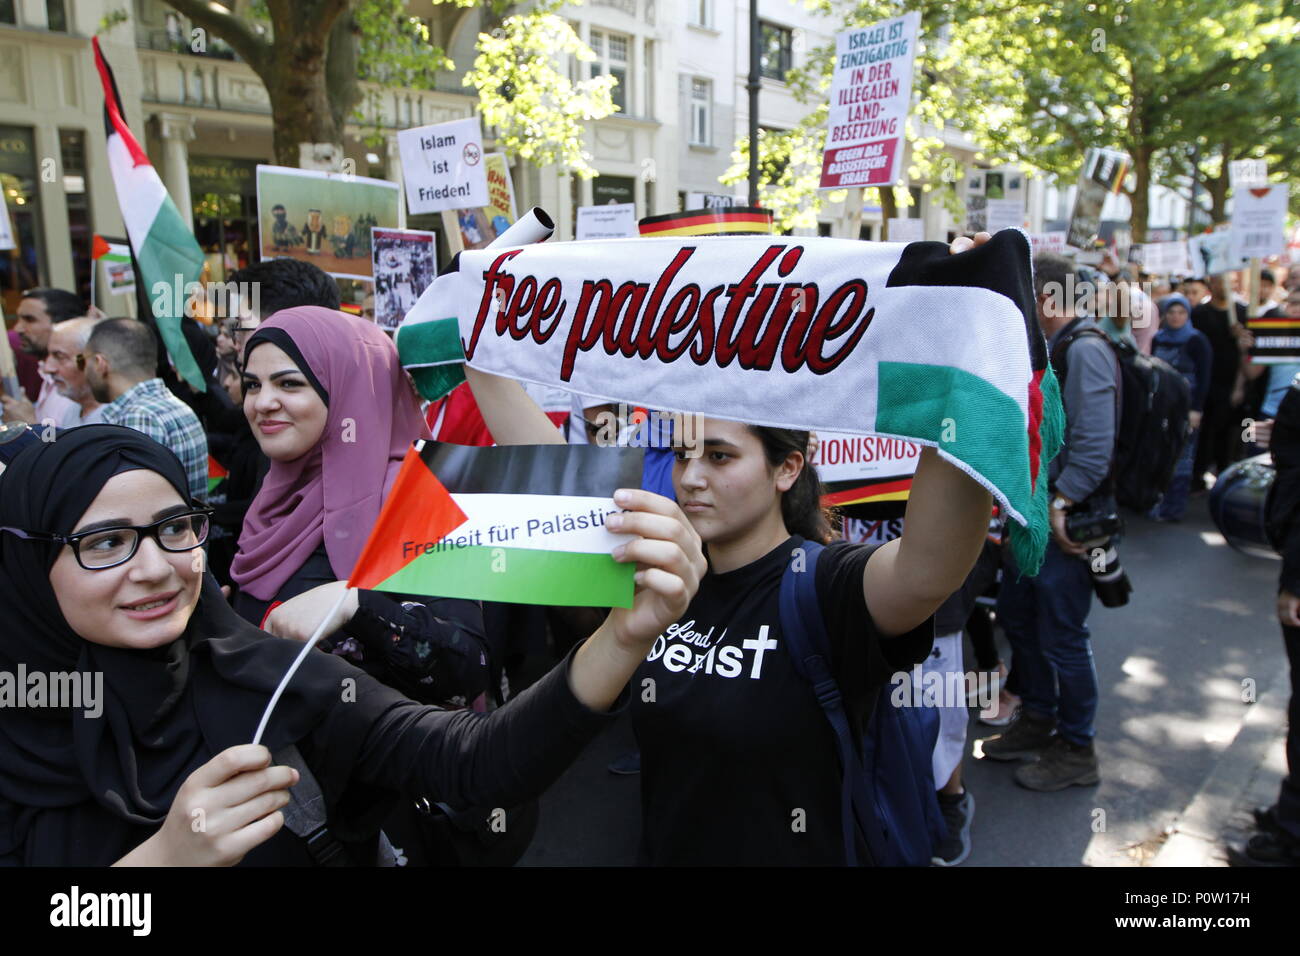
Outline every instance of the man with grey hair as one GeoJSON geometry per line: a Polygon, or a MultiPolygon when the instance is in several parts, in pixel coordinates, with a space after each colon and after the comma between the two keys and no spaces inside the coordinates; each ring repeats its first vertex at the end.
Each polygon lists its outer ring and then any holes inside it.
{"type": "Polygon", "coordinates": [[[1086,620],[1091,607],[1093,590],[1085,548],[1068,537],[1067,514],[1089,499],[1098,500],[1114,494],[1110,473],[1117,435],[1119,370],[1113,349],[1095,321],[1077,309],[1071,259],[1042,253],[1033,260],[1039,322],[1048,339],[1049,358],[1060,383],[1066,422],[1065,443],[1048,470],[1051,534],[1040,572],[1032,578],[1009,566],[999,595],[998,614],[1013,650],[1013,675],[1022,699],[1021,713],[1005,734],[984,741],[983,754],[991,759],[1013,761],[1041,755],[1037,762],[1019,768],[1014,779],[1027,788],[1044,792],[1100,782],[1093,742],[1099,691],[1086,620]]]}
{"type": "Polygon", "coordinates": [[[104,319],[96,325],[84,349],[86,377],[94,398],[103,404],[103,422],[131,427],[152,438],[175,453],[186,469],[191,497],[197,501],[206,500],[208,461],[207,438],[194,411],[169,391],[161,379],[155,376],[158,354],[153,331],[142,322],[129,318],[104,319]]]}
{"type": "Polygon", "coordinates": [[[86,361],[84,350],[98,319],[84,317],[67,320],[54,326],[50,334],[47,353],[41,364],[41,371],[50,377],[59,394],[77,404],[78,408],[77,420],[69,425],[84,425],[102,422],[102,405],[93,395],[85,373],[86,361]]]}

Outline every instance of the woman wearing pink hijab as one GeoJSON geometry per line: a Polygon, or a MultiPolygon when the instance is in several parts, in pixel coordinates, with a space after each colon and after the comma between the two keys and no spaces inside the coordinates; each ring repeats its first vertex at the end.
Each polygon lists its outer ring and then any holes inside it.
{"type": "MultiPolygon", "coordinates": [[[[390,339],[373,324],[321,306],[282,309],[260,325],[245,347],[243,375],[244,411],[256,439],[272,463],[245,520],[230,574],[239,588],[234,607],[246,619],[279,636],[306,639],[302,621],[316,622],[342,591],[412,441],[430,438],[417,398],[390,339]]],[[[403,604],[377,592],[349,591],[331,639],[334,652],[346,654],[374,676],[418,700],[433,703],[465,703],[486,689],[487,680],[481,609],[474,601],[423,598],[403,604]]]]}

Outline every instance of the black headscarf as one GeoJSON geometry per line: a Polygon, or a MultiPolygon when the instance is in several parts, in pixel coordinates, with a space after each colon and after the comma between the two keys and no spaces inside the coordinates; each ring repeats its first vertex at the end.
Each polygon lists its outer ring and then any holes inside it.
{"type": "MultiPolygon", "coordinates": [[[[71,629],[61,612],[48,576],[62,546],[0,533],[0,590],[4,603],[4,625],[0,629],[0,670],[103,673],[102,715],[91,718],[84,710],[6,709],[0,716],[0,857],[20,852],[27,862],[109,864],[163,822],[180,786],[193,771],[227,747],[250,742],[263,709],[301,645],[270,637],[234,614],[210,574],[205,574],[200,599],[181,638],[152,651],[110,647],[86,641],[71,629]],[[95,833],[95,847],[86,847],[87,832],[95,833]]],[[[23,451],[0,477],[0,525],[69,535],[110,477],[142,468],[161,475],[189,502],[185,470],[172,452],[133,429],[112,425],[89,425],[68,431],[53,442],[35,444],[23,451]]],[[[333,655],[312,654],[292,679],[271,720],[263,740],[272,752],[323,727],[339,709],[341,680],[360,673],[333,655]]],[[[330,765],[343,774],[365,731],[355,719],[332,738],[339,744],[330,765]]],[[[326,792],[342,790],[341,781],[320,780],[326,792]]]]}

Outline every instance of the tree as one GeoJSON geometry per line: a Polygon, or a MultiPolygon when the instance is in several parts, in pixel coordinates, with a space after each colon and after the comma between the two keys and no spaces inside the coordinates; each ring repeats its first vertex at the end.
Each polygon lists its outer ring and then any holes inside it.
{"type": "MultiPolygon", "coordinates": [[[[1154,181],[1176,187],[1197,143],[1205,160],[1198,172],[1221,215],[1227,188],[1224,146],[1230,159],[1267,154],[1294,170],[1297,154],[1294,118],[1300,110],[1300,46],[1289,0],[1167,0],[1160,4],[1106,0],[1063,4],[1025,0],[959,0],[954,4],[865,2],[839,14],[829,0],[820,0],[822,11],[842,21],[835,31],[895,16],[907,9],[921,10],[923,37],[916,64],[912,115],[938,129],[958,128],[988,155],[1009,163],[1024,163],[1072,182],[1089,146],[1123,149],[1134,161],[1130,187],[1134,240],[1145,239],[1149,188],[1154,181]]],[[[803,166],[770,183],[765,199],[787,213],[786,224],[814,219],[820,199],[816,191],[814,161],[819,158],[831,64],[824,48],[814,52],[790,84],[808,102],[822,101],[794,131],[763,138],[763,149],[804,160],[803,166]]],[[[936,137],[912,140],[911,179],[925,180],[925,190],[942,187],[940,198],[950,208],[957,206],[951,157],[936,137]]],[[[737,162],[724,181],[743,180],[743,167],[737,162]]],[[[882,208],[889,217],[893,190],[882,190],[882,208]]],[[[736,157],[747,159],[747,145],[741,142],[736,157]]]]}
{"type": "MultiPolygon", "coordinates": [[[[990,75],[1012,76],[1010,64],[1000,58],[981,64],[952,54],[951,36],[965,29],[966,21],[981,4],[975,0],[906,0],[901,4],[887,0],[863,0],[846,9],[836,0],[814,0],[814,8],[832,20],[828,33],[864,26],[914,10],[921,11],[922,23],[914,71],[912,119],[906,134],[911,153],[906,175],[926,192],[937,191],[937,199],[956,216],[963,210],[955,187],[963,175],[960,165],[939,136],[922,133],[953,127],[976,139],[994,107],[981,92],[990,75]]],[[[845,191],[823,193],[818,190],[834,57],[834,42],[810,49],[803,64],[788,73],[785,81],[797,99],[813,108],[794,129],[783,131],[760,130],[760,184],[764,186],[762,202],[773,210],[777,225],[784,229],[814,226],[823,201],[841,201],[845,191]]],[[[726,183],[743,182],[747,175],[749,145],[747,137],[738,139],[731,166],[721,179],[726,183]]],[[[911,202],[906,190],[876,189],[884,218],[894,218],[900,206],[911,202]]]]}
{"type": "Polygon", "coordinates": [[[556,56],[572,56],[583,62],[595,61],[596,55],[574,32],[568,22],[554,13],[557,3],[508,18],[489,34],[480,34],[479,54],[462,83],[478,90],[480,110],[485,125],[494,128],[497,142],[507,154],[538,165],[562,165],[586,179],[597,174],[583,148],[584,122],[605,117],[616,111],[611,92],[616,80],[608,75],[575,82],[555,68],[556,56]]]}
{"type": "MultiPolygon", "coordinates": [[[[432,89],[441,72],[456,69],[443,48],[465,8],[480,5],[498,21],[510,4],[501,0],[433,0],[434,17],[426,21],[407,15],[405,0],[232,0],[228,7],[212,0],[164,0],[198,28],[225,42],[261,79],[270,99],[276,163],[299,166],[302,144],[334,144],[341,155],[344,128],[368,95],[362,80],[392,87],[432,89]]],[[[570,124],[537,122],[538,104],[563,103],[587,118],[599,118],[613,111],[605,81],[570,84],[567,77],[538,67],[535,73],[523,68],[511,71],[512,101],[481,88],[490,123],[509,131],[536,129],[541,142],[531,147],[537,157],[572,159],[582,169],[582,155],[570,124]]],[[[550,52],[595,59],[564,21],[542,10],[505,20],[498,35],[480,34],[480,44],[491,64],[537,64],[539,38],[553,42],[550,52]]]]}
{"type": "MultiPolygon", "coordinates": [[[[1093,0],[1079,4],[1019,3],[1004,10],[994,7],[963,31],[955,45],[964,55],[980,59],[1007,56],[1016,66],[1014,78],[998,75],[985,85],[986,94],[1006,107],[1007,124],[984,129],[991,147],[1067,179],[1076,176],[1085,150],[1091,146],[1119,148],[1133,157],[1131,229],[1136,242],[1146,239],[1149,187],[1158,180],[1173,186],[1194,144],[1200,143],[1212,161],[1222,144],[1250,149],[1259,132],[1251,127],[1262,116],[1277,115],[1292,123],[1297,106],[1294,77],[1286,81],[1271,64],[1297,65],[1294,52],[1287,49],[1295,37],[1296,21],[1288,15],[1288,0],[1166,0],[1162,4],[1093,0]]],[[[1215,199],[1221,211],[1223,191],[1215,199]]]]}

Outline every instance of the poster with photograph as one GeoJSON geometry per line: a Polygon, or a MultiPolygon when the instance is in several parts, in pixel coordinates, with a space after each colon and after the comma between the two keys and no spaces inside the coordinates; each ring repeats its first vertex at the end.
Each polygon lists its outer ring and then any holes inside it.
{"type": "Polygon", "coordinates": [[[416,230],[374,228],[372,232],[375,322],[381,329],[395,329],[400,325],[406,314],[437,274],[435,233],[416,230]]]}
{"type": "Polygon", "coordinates": [[[1106,197],[1119,191],[1131,164],[1130,157],[1122,151],[1096,148],[1088,148],[1076,191],[1075,202],[1068,229],[1067,245],[1082,250],[1091,250],[1099,236],[1103,209],[1106,197]]]}
{"type": "Polygon", "coordinates": [[[443,225],[453,254],[458,251],[484,248],[516,221],[517,217],[511,174],[504,154],[492,153],[485,156],[488,202],[486,206],[442,211],[443,225]]]}
{"type": "Polygon", "coordinates": [[[125,294],[135,292],[135,276],[129,243],[108,241],[108,251],[98,259],[104,266],[107,288],[110,294],[125,294]]]}
{"type": "Polygon", "coordinates": [[[396,228],[399,224],[400,187],[396,183],[364,177],[258,164],[256,172],[260,254],[263,259],[287,257],[309,262],[336,277],[368,280],[373,277],[371,234],[372,228],[396,228]]]}
{"type": "Polygon", "coordinates": [[[1216,232],[1192,237],[1187,240],[1188,255],[1193,274],[1200,276],[1212,276],[1237,269],[1246,264],[1241,260],[1231,256],[1232,235],[1228,229],[1216,232]]]}

